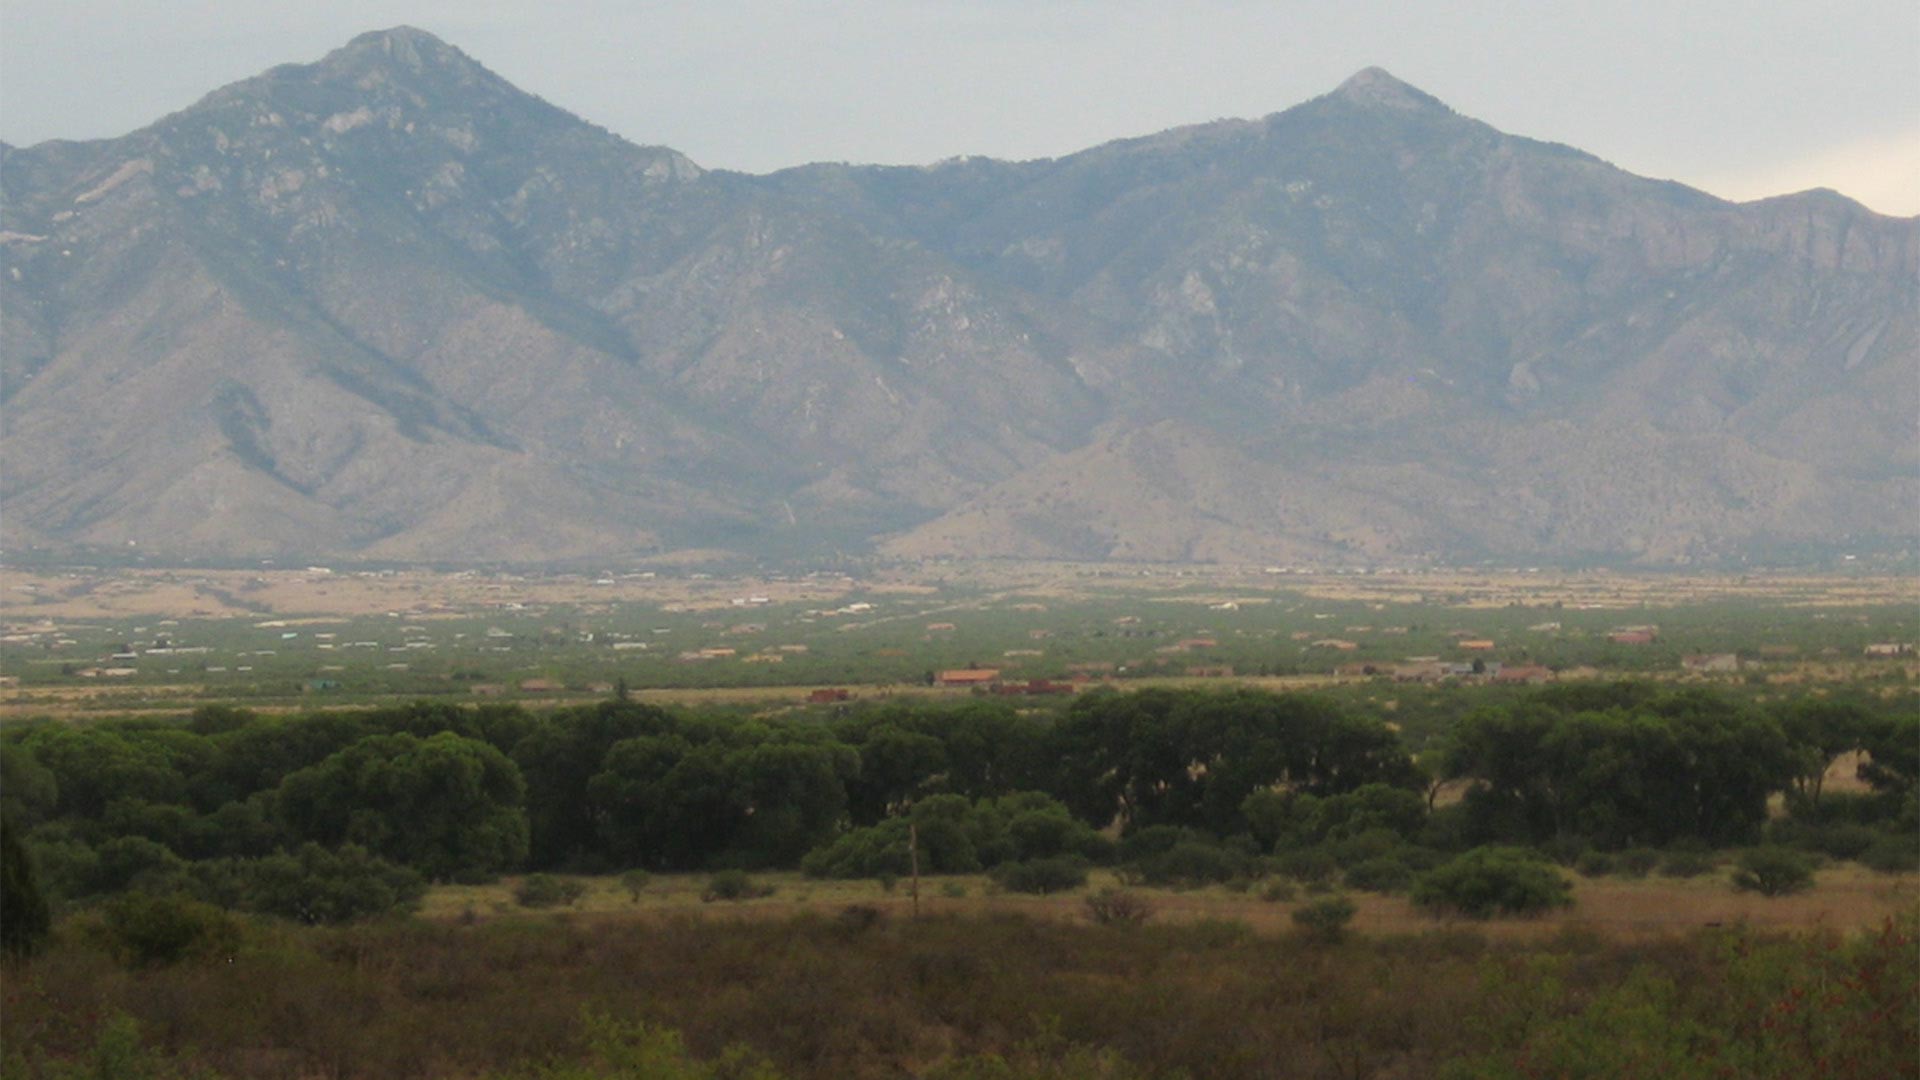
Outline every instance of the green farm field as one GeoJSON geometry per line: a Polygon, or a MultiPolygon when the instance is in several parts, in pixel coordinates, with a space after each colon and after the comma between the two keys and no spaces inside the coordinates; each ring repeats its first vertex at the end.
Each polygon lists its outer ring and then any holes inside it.
{"type": "Polygon", "coordinates": [[[1778,683],[1813,681],[1908,685],[1920,670],[1912,654],[1870,658],[1867,646],[1911,644],[1920,636],[1920,594],[1913,581],[1881,577],[1696,577],[1543,572],[1314,575],[1214,568],[1044,566],[922,566],[911,571],[720,578],[645,572],[605,576],[349,571],[5,571],[0,596],[0,716],[180,711],[205,702],[233,702],[268,711],[427,698],[564,703],[604,698],[623,683],[640,701],[777,707],[829,686],[863,697],[923,693],[935,671],[992,668],[1006,681],[1157,682],[1230,679],[1282,690],[1356,680],[1414,659],[1548,667],[1561,679],[1597,675],[1778,683]],[[1686,657],[1731,653],[1736,671],[1690,672],[1686,657]],[[1652,641],[1619,643],[1617,630],[1653,627],[1652,641]]]}

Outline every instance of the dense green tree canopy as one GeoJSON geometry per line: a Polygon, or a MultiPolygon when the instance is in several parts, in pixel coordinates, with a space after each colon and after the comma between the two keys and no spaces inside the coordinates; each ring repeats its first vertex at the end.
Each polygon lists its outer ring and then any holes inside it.
{"type": "Polygon", "coordinates": [[[171,890],[302,918],[352,917],[405,899],[392,874],[474,879],[509,871],[805,867],[832,875],[905,873],[908,833],[917,832],[923,870],[954,873],[1045,860],[1116,862],[1115,844],[1097,830],[1120,824],[1126,872],[1194,883],[1275,871],[1310,880],[1344,873],[1390,884],[1474,844],[1535,844],[1571,859],[1585,846],[1744,845],[1759,838],[1769,795],[1787,788],[1793,818],[1767,827],[1769,841],[1897,869],[1915,858],[1920,722],[1903,698],[1810,696],[1757,708],[1735,693],[1628,684],[1572,684],[1474,697],[1499,703],[1461,714],[1461,698],[1437,697],[1433,715],[1404,700],[1392,716],[1425,739],[1443,774],[1472,781],[1463,805],[1434,811],[1397,730],[1351,703],[1249,690],[1095,692],[1064,702],[902,701],[778,715],[673,711],[620,701],[534,713],[512,705],[423,704],[275,717],[210,706],[178,719],[11,724],[0,730],[0,802],[37,866],[39,888],[56,909],[128,889],[171,890]],[[1872,794],[1817,799],[1819,773],[1837,755],[1859,748],[1872,794]]]}
{"type": "Polygon", "coordinates": [[[1065,712],[1055,739],[1059,789],[1075,814],[1099,826],[1118,817],[1128,830],[1156,824],[1191,825],[1226,835],[1246,829],[1242,807],[1248,795],[1266,788],[1290,788],[1313,794],[1337,794],[1375,782],[1417,787],[1420,777],[1394,733],[1377,721],[1356,717],[1327,700],[1301,695],[1283,696],[1247,691],[1205,694],[1147,689],[1131,694],[1099,693],[1080,698],[1065,712]]]}
{"type": "Polygon", "coordinates": [[[280,815],[292,836],[330,846],[351,842],[439,879],[473,879],[518,867],[528,855],[525,783],[513,762],[491,746],[447,731],[424,739],[408,734],[369,736],[312,767],[288,775],[279,786],[277,800],[280,815]]]}
{"type": "Polygon", "coordinates": [[[1467,799],[1478,835],[1488,839],[1510,837],[1536,841],[1577,835],[1605,847],[1666,844],[1686,836],[1721,845],[1752,840],[1765,820],[1767,795],[1784,788],[1794,778],[1796,757],[1777,721],[1756,711],[1694,690],[1660,696],[1638,696],[1638,705],[1576,710],[1557,709],[1548,697],[1472,713],[1454,730],[1447,762],[1449,774],[1479,781],[1467,799]]]}
{"type": "Polygon", "coordinates": [[[566,710],[552,715],[521,738],[510,751],[528,785],[527,811],[533,864],[541,869],[558,866],[598,850],[605,832],[595,818],[596,806],[588,789],[611,748],[624,740],[671,733],[679,726],[662,710],[632,703],[612,702],[584,709],[566,710]]]}

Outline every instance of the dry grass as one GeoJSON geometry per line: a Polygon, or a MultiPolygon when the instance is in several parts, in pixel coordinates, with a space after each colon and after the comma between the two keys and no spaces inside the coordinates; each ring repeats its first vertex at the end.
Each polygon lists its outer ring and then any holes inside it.
{"type": "MultiPolygon", "coordinates": [[[[1410,934],[1450,925],[1470,925],[1496,940],[1533,940],[1576,930],[1593,930],[1621,939],[1661,938],[1707,926],[1740,924],[1769,930],[1860,930],[1878,926],[1888,917],[1920,911],[1920,874],[1885,875],[1844,862],[1821,870],[1814,890],[1773,900],[1731,889],[1725,871],[1690,879],[1574,879],[1574,907],[1538,918],[1484,922],[1434,919],[1400,897],[1353,893],[1358,909],[1351,928],[1372,935],[1410,934]]],[[[422,906],[423,917],[442,921],[546,916],[570,920],[611,921],[692,916],[739,920],[780,919],[805,911],[832,915],[852,904],[871,905],[905,918],[912,908],[908,882],[901,880],[890,892],[874,881],[820,881],[789,872],[753,875],[776,890],[770,897],[740,902],[704,902],[705,875],[654,875],[636,903],[613,877],[587,877],[588,891],[575,906],[534,911],[517,906],[511,897],[518,878],[483,886],[445,886],[432,889],[422,906]]],[[[1083,920],[1085,895],[1118,882],[1102,870],[1081,890],[1044,897],[1002,892],[982,875],[932,877],[921,880],[920,909],[923,914],[982,915],[1013,912],[1046,919],[1083,920]],[[947,895],[950,885],[965,890],[961,897],[947,895]]],[[[1240,894],[1219,886],[1185,891],[1137,887],[1162,922],[1237,921],[1265,934],[1290,931],[1292,910],[1314,897],[1303,894],[1294,902],[1266,902],[1254,891],[1240,894]]]]}

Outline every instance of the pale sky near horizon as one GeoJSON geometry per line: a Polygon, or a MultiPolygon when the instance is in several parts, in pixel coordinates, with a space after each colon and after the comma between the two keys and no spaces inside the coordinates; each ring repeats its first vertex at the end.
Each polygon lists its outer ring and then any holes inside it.
{"type": "Polygon", "coordinates": [[[1920,215],[1920,5],[1910,0],[1483,0],[1446,4],[1407,0],[1271,0],[657,0],[515,0],[199,0],[191,5],[105,0],[0,0],[0,138],[19,146],[51,138],[102,138],[132,131],[220,86],[281,63],[313,61],[360,32],[406,23],[434,32],[522,88],[637,142],[673,146],[704,166],[761,172],[814,160],[917,164],[965,153],[1016,159],[1060,155],[1104,141],[1222,117],[1266,115],[1326,92],[1355,71],[1375,64],[1501,130],[1576,146],[1641,175],[1677,180],[1730,199],[1745,199],[1830,186],[1885,214],[1920,215]]]}

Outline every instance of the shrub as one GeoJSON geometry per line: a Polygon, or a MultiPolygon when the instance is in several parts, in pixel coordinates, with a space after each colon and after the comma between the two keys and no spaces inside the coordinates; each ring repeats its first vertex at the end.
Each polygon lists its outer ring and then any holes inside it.
{"type": "Polygon", "coordinates": [[[1712,872],[1718,865],[1715,857],[1710,853],[1685,849],[1668,852],[1661,861],[1660,872],[1662,876],[1678,878],[1694,878],[1712,872]]]}
{"type": "Polygon", "coordinates": [[[333,852],[309,842],[294,854],[282,853],[257,859],[216,860],[195,864],[195,870],[210,898],[218,899],[222,891],[237,887],[236,906],[309,924],[338,924],[389,913],[412,911],[426,891],[426,884],[417,872],[382,859],[355,845],[345,845],[333,852]]]}
{"type": "Polygon", "coordinates": [[[650,882],[650,874],[642,869],[630,869],[622,874],[619,879],[620,886],[629,896],[630,902],[636,903],[650,882]]]}
{"type": "Polygon", "coordinates": [[[61,1067],[49,1065],[44,1073],[34,1073],[55,1080],[86,1080],[90,1078],[126,1078],[130,1080],[201,1080],[212,1075],[189,1067],[182,1059],[148,1043],[142,1036],[138,1020],[124,1013],[115,1012],[98,1027],[91,1044],[77,1060],[61,1067]]]}
{"type": "Polygon", "coordinates": [[[1744,852],[1738,859],[1732,882],[1735,890],[1757,892],[1770,898],[1805,890],[1814,884],[1814,870],[1811,860],[1799,853],[1780,847],[1762,847],[1744,852]]]}
{"type": "Polygon", "coordinates": [[[1577,865],[1580,858],[1590,850],[1590,843],[1585,837],[1557,836],[1538,845],[1541,855],[1559,865],[1571,867],[1577,865]]]}
{"type": "Polygon", "coordinates": [[[1347,926],[1358,910],[1353,901],[1345,896],[1335,895],[1316,900],[1292,911],[1291,919],[1302,935],[1313,941],[1331,944],[1340,941],[1345,935],[1347,926]]]}
{"type": "Polygon", "coordinates": [[[968,895],[968,890],[965,884],[955,881],[948,881],[941,886],[942,895],[956,899],[963,898],[968,895]]]}
{"type": "Polygon", "coordinates": [[[1255,880],[1262,880],[1281,873],[1281,861],[1270,855],[1261,855],[1248,859],[1246,872],[1249,877],[1255,880]]]}
{"type": "Polygon", "coordinates": [[[867,904],[851,904],[842,909],[837,919],[838,926],[843,930],[853,933],[860,933],[883,925],[886,920],[886,913],[878,907],[867,904]]]}
{"type": "Polygon", "coordinates": [[[515,901],[524,907],[543,908],[563,905],[572,906],[586,891],[586,884],[574,879],[560,878],[544,874],[533,874],[524,878],[514,890],[515,901]]]}
{"type": "Polygon", "coordinates": [[[1087,880],[1088,868],[1086,861],[1072,855],[1001,864],[992,871],[992,879],[1002,887],[1014,892],[1044,894],[1069,890],[1083,886],[1087,880]]]}
{"type": "Polygon", "coordinates": [[[1420,845],[1405,845],[1392,852],[1393,857],[1418,873],[1430,870],[1445,862],[1449,856],[1438,850],[1420,845]]]}
{"type": "Polygon", "coordinates": [[[1805,846],[1835,859],[1850,860],[1856,859],[1884,835],[1881,831],[1869,826],[1853,824],[1836,824],[1817,829],[1805,839],[1805,846]]]}
{"type": "Polygon", "coordinates": [[[1006,820],[1006,836],[1013,848],[1008,854],[1018,860],[1067,854],[1100,855],[1110,852],[1110,844],[1091,827],[1073,818],[1064,806],[1044,796],[1045,802],[1013,814],[1006,820]]]}
{"type": "Polygon", "coordinates": [[[592,1080],[640,1077],[657,1080],[775,1080],[780,1075],[769,1062],[743,1046],[730,1046],[714,1059],[702,1060],[692,1052],[677,1031],[636,1021],[624,1021],[589,1011],[584,1018],[588,1062],[584,1064],[557,1063],[510,1075],[527,1080],[592,1080]]]}
{"type": "Polygon", "coordinates": [[[1474,849],[1423,875],[1413,888],[1412,899],[1416,905],[1434,912],[1454,912],[1482,920],[1497,915],[1535,915],[1572,904],[1569,886],[1554,866],[1522,848],[1484,847],[1474,849]]]}
{"type": "Polygon", "coordinates": [[[1196,830],[1168,825],[1153,825],[1137,830],[1124,837],[1119,846],[1119,856],[1123,862],[1136,863],[1167,852],[1183,843],[1214,844],[1214,839],[1196,830]]]}
{"type": "Polygon", "coordinates": [[[1297,894],[1297,888],[1292,882],[1280,880],[1267,883],[1263,889],[1261,895],[1262,900],[1269,903],[1293,901],[1297,894]]]}
{"type": "Polygon", "coordinates": [[[1903,799],[1884,792],[1829,792],[1824,794],[1820,802],[1816,804],[1794,792],[1789,792],[1787,800],[1792,822],[1810,825],[1857,824],[1861,825],[1892,824],[1901,818],[1903,799]]]}
{"type": "Polygon", "coordinates": [[[95,877],[88,884],[88,891],[97,894],[116,893],[136,888],[156,894],[183,891],[191,887],[186,879],[187,863],[165,846],[143,837],[123,836],[107,840],[97,848],[98,860],[95,877]]]}
{"type": "Polygon", "coordinates": [[[1900,873],[1920,870],[1920,844],[1911,837],[1884,835],[1859,854],[1857,861],[1862,865],[1881,873],[1900,873]]]}
{"type": "Polygon", "coordinates": [[[1660,853],[1652,848],[1636,847],[1618,853],[1615,857],[1615,873],[1623,877],[1636,878],[1644,878],[1660,863],[1660,853]]]}
{"type": "Polygon", "coordinates": [[[1383,829],[1373,829],[1337,840],[1331,840],[1321,847],[1343,868],[1384,857],[1406,846],[1403,838],[1394,832],[1383,829]]]}
{"type": "Polygon", "coordinates": [[[1619,865],[1618,860],[1613,856],[1599,851],[1588,851],[1580,856],[1574,865],[1577,872],[1586,877],[1599,877],[1615,873],[1619,865]]]}
{"type": "Polygon", "coordinates": [[[1287,851],[1276,856],[1279,873],[1296,881],[1306,884],[1325,881],[1334,875],[1338,868],[1337,862],[1328,852],[1315,848],[1287,851]]]}
{"type": "Polygon", "coordinates": [[[1414,878],[1414,871],[1398,858],[1387,856],[1367,860],[1349,868],[1344,875],[1345,884],[1350,888],[1368,892],[1385,893],[1398,893],[1410,888],[1414,878]]]}
{"type": "Polygon", "coordinates": [[[894,819],[877,826],[853,830],[808,853],[801,861],[801,869],[808,877],[854,879],[874,877],[881,873],[904,874],[910,870],[910,859],[907,847],[907,830],[904,822],[894,819]]]}
{"type": "Polygon", "coordinates": [[[1218,846],[1196,841],[1182,841],[1169,849],[1138,860],[1131,867],[1133,876],[1149,884],[1186,888],[1227,881],[1242,874],[1248,862],[1245,856],[1218,846]]]}
{"type": "Polygon", "coordinates": [[[93,934],[120,962],[135,967],[155,967],[173,964],[191,958],[206,958],[231,954],[240,944],[241,930],[237,920],[218,908],[177,895],[157,896],[135,891],[115,898],[103,906],[93,934]]]}
{"type": "Polygon", "coordinates": [[[1110,887],[1085,897],[1088,918],[1100,926],[1133,926],[1143,924],[1153,916],[1154,909],[1145,899],[1134,893],[1120,889],[1110,887]]]}
{"type": "Polygon", "coordinates": [[[727,870],[714,874],[702,896],[704,903],[717,900],[732,901],[743,901],[773,895],[774,889],[756,882],[742,870],[727,870]]]}
{"type": "Polygon", "coordinates": [[[1874,827],[1844,821],[1826,824],[1795,820],[1784,820],[1770,824],[1765,834],[1765,843],[1769,846],[1788,847],[1821,854],[1835,859],[1854,860],[1885,833],[1874,827]]]}

